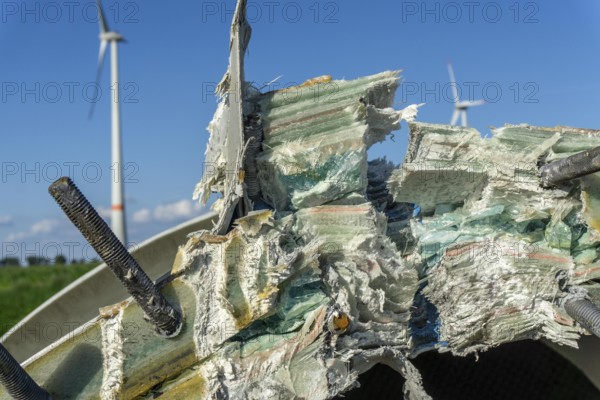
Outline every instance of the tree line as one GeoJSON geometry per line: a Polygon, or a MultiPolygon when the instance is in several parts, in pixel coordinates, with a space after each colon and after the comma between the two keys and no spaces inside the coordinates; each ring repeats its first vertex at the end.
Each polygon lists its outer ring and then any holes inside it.
{"type": "MultiPolygon", "coordinates": [[[[65,256],[59,253],[53,260],[47,257],[37,256],[30,256],[26,257],[27,265],[30,266],[41,266],[64,265],[99,263],[99,259],[86,260],[88,259],[78,259],[74,258],[69,262],[65,256]]],[[[20,258],[15,257],[5,257],[0,259],[0,267],[18,267],[22,266],[20,258]]]]}

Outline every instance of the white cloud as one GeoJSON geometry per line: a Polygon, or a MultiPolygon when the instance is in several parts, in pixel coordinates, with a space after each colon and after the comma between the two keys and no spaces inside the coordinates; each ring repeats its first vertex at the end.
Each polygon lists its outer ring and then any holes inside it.
{"type": "Polygon", "coordinates": [[[6,236],[6,242],[12,242],[16,241],[21,240],[29,236],[30,235],[26,232],[15,232],[17,233],[12,233],[6,236]]]}
{"type": "Polygon", "coordinates": [[[132,218],[134,222],[139,223],[145,223],[150,221],[151,219],[151,214],[150,210],[145,208],[135,212],[132,218]]]}
{"type": "Polygon", "coordinates": [[[189,200],[181,200],[175,202],[159,205],[155,207],[153,211],[147,208],[141,209],[133,214],[133,221],[139,223],[145,223],[153,221],[160,222],[171,222],[188,218],[198,215],[202,207],[199,203],[196,203],[189,200]]]}
{"type": "Polygon", "coordinates": [[[30,238],[36,235],[42,234],[46,234],[50,233],[59,225],[59,221],[52,219],[46,219],[35,223],[30,227],[29,231],[23,232],[17,232],[11,233],[6,237],[6,241],[12,242],[25,239],[30,238]]]}
{"type": "Polygon", "coordinates": [[[31,226],[31,233],[34,234],[48,233],[52,232],[54,228],[58,225],[58,220],[47,219],[38,222],[31,226]]]}
{"type": "Polygon", "coordinates": [[[0,226],[5,226],[12,225],[13,219],[11,216],[7,215],[0,215],[0,226]]]}
{"type": "Polygon", "coordinates": [[[177,202],[163,205],[158,205],[154,211],[154,218],[159,221],[163,222],[167,222],[191,216],[193,214],[194,210],[192,202],[189,200],[182,200],[177,202]]]}

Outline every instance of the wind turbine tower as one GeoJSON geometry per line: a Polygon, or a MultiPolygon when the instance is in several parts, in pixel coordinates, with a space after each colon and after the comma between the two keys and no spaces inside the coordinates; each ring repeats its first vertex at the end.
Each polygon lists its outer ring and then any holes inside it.
{"type": "Polygon", "coordinates": [[[485,100],[469,101],[460,101],[458,90],[454,73],[452,66],[449,62],[448,65],[448,69],[450,77],[452,90],[453,94],[454,108],[454,112],[451,120],[450,125],[456,125],[460,116],[461,120],[461,125],[465,127],[467,126],[467,111],[469,107],[482,105],[485,104],[485,100]]]}
{"type": "Polygon", "coordinates": [[[109,29],[100,0],[97,0],[97,6],[99,19],[100,33],[100,45],[96,83],[99,84],[103,64],[108,44],[110,44],[111,54],[111,94],[110,98],[111,104],[112,132],[112,195],[111,220],[112,230],[120,241],[127,246],[126,226],[125,221],[122,149],[120,109],[119,82],[118,43],[126,40],[121,35],[109,29]]]}

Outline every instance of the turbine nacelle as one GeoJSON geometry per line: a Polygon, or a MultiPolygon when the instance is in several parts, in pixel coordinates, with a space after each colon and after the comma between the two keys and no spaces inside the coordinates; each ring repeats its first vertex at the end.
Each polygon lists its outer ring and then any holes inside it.
{"type": "Polygon", "coordinates": [[[470,107],[482,105],[486,103],[485,100],[479,100],[475,101],[460,101],[455,103],[455,109],[462,110],[466,110],[470,107]]]}
{"type": "Polygon", "coordinates": [[[116,32],[110,31],[112,32],[101,32],[99,35],[99,39],[102,41],[117,41],[117,42],[125,40],[123,36],[116,32]]]}

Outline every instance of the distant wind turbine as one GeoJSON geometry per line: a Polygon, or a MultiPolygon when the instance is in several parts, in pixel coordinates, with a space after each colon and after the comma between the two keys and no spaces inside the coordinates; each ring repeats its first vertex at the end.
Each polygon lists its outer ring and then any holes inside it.
{"type": "MultiPolygon", "coordinates": [[[[120,241],[125,245],[127,244],[124,203],[123,171],[122,154],[120,108],[119,85],[118,43],[125,40],[121,35],[114,31],[110,31],[103,10],[100,0],[97,0],[97,6],[99,19],[100,35],[99,34],[100,44],[96,83],[96,87],[98,87],[108,44],[110,43],[111,47],[111,91],[112,141],[112,166],[113,170],[112,183],[112,205],[111,220],[112,230],[120,241]]],[[[93,114],[94,108],[94,101],[90,113],[90,118],[93,114]]]]}
{"type": "Polygon", "coordinates": [[[453,91],[454,111],[450,124],[451,125],[456,125],[458,121],[459,117],[461,117],[461,125],[465,127],[467,126],[467,110],[469,107],[482,105],[485,104],[485,100],[467,101],[460,101],[458,90],[454,73],[452,66],[449,62],[448,64],[448,69],[450,77],[452,90],[453,91]]]}

